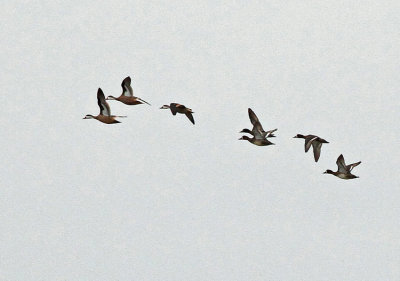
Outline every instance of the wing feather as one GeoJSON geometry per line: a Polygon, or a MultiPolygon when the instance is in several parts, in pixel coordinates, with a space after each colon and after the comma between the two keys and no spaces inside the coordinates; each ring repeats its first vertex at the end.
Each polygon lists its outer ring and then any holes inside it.
{"type": "Polygon", "coordinates": [[[131,86],[131,79],[128,75],[122,82],[121,85],[123,92],[122,90],[122,95],[129,97],[129,96],[133,96],[133,90],[131,86]]]}
{"type": "Polygon", "coordinates": [[[254,137],[257,139],[261,139],[261,140],[265,139],[265,136],[263,134],[263,130],[261,124],[258,122],[256,122],[253,128],[254,137]]]}
{"type": "Polygon", "coordinates": [[[279,129],[272,129],[274,130],[270,130],[266,132],[265,131],[265,135],[266,139],[268,137],[275,137],[275,135],[273,133],[279,129]]]}
{"type": "Polygon", "coordinates": [[[361,161],[351,164],[350,163],[347,167],[350,172],[352,171],[352,169],[362,163],[361,162],[361,161]]]}
{"type": "Polygon", "coordinates": [[[338,171],[342,173],[347,173],[348,171],[343,155],[341,154],[338,158],[336,162],[336,163],[338,167],[338,171]]]}
{"type": "Polygon", "coordinates": [[[103,91],[99,88],[97,93],[98,105],[100,109],[100,114],[106,116],[110,116],[111,114],[110,108],[108,104],[105,99],[105,97],[103,91]]]}
{"type": "Polygon", "coordinates": [[[254,133],[254,136],[258,137],[263,138],[263,135],[264,131],[262,125],[261,126],[260,122],[255,122],[253,128],[252,132],[254,133]]]}
{"type": "Polygon", "coordinates": [[[190,121],[194,124],[195,124],[195,123],[192,113],[191,113],[187,111],[185,114],[190,121]]]}
{"type": "Polygon", "coordinates": [[[315,140],[319,137],[315,136],[309,136],[311,137],[307,137],[305,140],[305,152],[309,152],[308,151],[310,148],[314,140],[315,140]]]}
{"type": "Polygon", "coordinates": [[[170,104],[170,109],[173,115],[176,115],[177,113],[177,105],[179,104],[173,103],[170,104]]]}
{"type": "Polygon", "coordinates": [[[315,141],[312,142],[314,156],[315,162],[319,162],[317,161],[319,160],[321,151],[322,143],[315,141]]]}
{"type": "Polygon", "coordinates": [[[252,124],[255,125],[255,123],[259,122],[259,119],[258,118],[251,108],[248,108],[248,110],[249,118],[252,124]]]}

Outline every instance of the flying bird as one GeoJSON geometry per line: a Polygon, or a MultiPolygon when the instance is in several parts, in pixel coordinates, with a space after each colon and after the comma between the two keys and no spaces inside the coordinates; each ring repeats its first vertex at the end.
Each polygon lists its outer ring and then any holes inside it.
{"type": "Polygon", "coordinates": [[[192,114],[195,113],[191,110],[193,109],[188,108],[185,106],[181,104],[176,103],[172,103],[169,105],[164,105],[159,109],[170,109],[173,115],[175,115],[178,113],[185,114],[190,121],[194,124],[195,124],[195,122],[192,114]]]}
{"type": "Polygon", "coordinates": [[[111,115],[110,107],[109,106],[105,99],[105,97],[103,91],[99,87],[97,94],[98,105],[100,109],[100,111],[99,115],[95,116],[88,114],[82,119],[95,119],[101,122],[108,124],[120,123],[121,122],[115,119],[117,117],[127,117],[125,116],[117,116],[111,115]]]}
{"type": "Polygon", "coordinates": [[[118,97],[111,96],[111,95],[107,97],[107,100],[116,100],[121,102],[127,105],[136,105],[145,103],[149,105],[151,105],[149,103],[145,101],[140,98],[133,95],[133,90],[131,86],[131,78],[128,76],[123,80],[121,84],[122,90],[122,94],[118,97]]]}
{"type": "Polygon", "coordinates": [[[352,169],[357,166],[361,163],[361,161],[348,165],[345,164],[345,161],[343,155],[341,154],[338,158],[336,162],[336,163],[338,167],[338,171],[334,172],[331,170],[329,170],[329,169],[324,172],[324,174],[331,174],[342,179],[346,179],[346,180],[350,179],[359,178],[359,177],[352,174],[351,173],[352,169]]]}
{"type": "Polygon", "coordinates": [[[265,132],[258,118],[251,108],[248,108],[248,110],[249,118],[253,126],[252,130],[251,131],[248,129],[247,128],[242,130],[240,133],[248,133],[254,136],[257,134],[261,134],[262,136],[266,138],[271,137],[275,137],[274,132],[278,130],[276,129],[270,130],[265,132]]]}
{"type": "Polygon", "coordinates": [[[319,157],[320,159],[321,148],[323,143],[329,143],[329,142],[317,136],[313,135],[307,135],[305,136],[301,134],[297,134],[294,138],[301,138],[305,139],[305,152],[309,152],[308,151],[312,144],[313,148],[313,150],[315,162],[318,162],[319,157]]]}
{"type": "Polygon", "coordinates": [[[238,139],[241,140],[246,140],[255,145],[260,146],[264,146],[273,145],[275,144],[266,139],[268,138],[266,137],[275,137],[273,134],[277,129],[265,132],[255,113],[249,108],[248,111],[250,120],[253,125],[253,128],[251,132],[249,129],[244,129],[239,133],[248,133],[252,135],[253,137],[251,138],[245,135],[238,139]]]}

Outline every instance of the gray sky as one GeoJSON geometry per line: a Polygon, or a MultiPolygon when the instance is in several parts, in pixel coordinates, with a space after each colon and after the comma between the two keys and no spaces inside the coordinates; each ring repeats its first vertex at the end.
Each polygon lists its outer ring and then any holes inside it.
{"type": "Polygon", "coordinates": [[[82,1],[5,1],[1,10],[1,86],[3,110],[1,114],[3,166],[0,173],[0,280],[213,280],[400,280],[399,99],[400,2],[396,1],[111,1],[97,3],[82,1]],[[96,91],[100,86],[106,95],[120,95],[120,81],[130,74],[135,94],[152,104],[129,107],[110,100],[112,114],[129,116],[116,125],[106,125],[94,120],[81,120],[85,114],[98,114],[96,91]],[[249,126],[247,107],[253,108],[266,129],[278,128],[276,146],[260,147],[238,140],[240,130],[249,126]],[[346,181],[321,173],[327,169],[336,170],[336,159],[342,152],[348,163],[363,161],[354,171],[359,179],[346,181]],[[311,152],[304,154],[304,141],[291,138],[298,133],[319,135],[331,143],[323,146],[320,162],[315,163],[311,152]],[[183,103],[194,110],[195,127],[182,115],[174,116],[158,107],[171,102],[183,103]]]}

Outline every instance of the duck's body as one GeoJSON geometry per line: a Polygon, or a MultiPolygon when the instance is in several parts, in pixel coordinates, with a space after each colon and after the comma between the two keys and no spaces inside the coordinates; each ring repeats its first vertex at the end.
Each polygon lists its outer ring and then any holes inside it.
{"type": "Polygon", "coordinates": [[[115,116],[110,116],[98,115],[93,118],[101,122],[108,124],[121,123],[121,122],[115,119],[115,116]]]}
{"type": "Polygon", "coordinates": [[[258,137],[249,138],[248,136],[244,135],[238,140],[246,140],[255,145],[260,146],[264,146],[273,145],[275,144],[271,142],[265,138],[256,138],[258,137]]]}
{"type": "Polygon", "coordinates": [[[301,138],[305,139],[305,152],[309,152],[308,151],[312,145],[313,146],[313,150],[315,162],[317,162],[318,161],[320,157],[321,149],[323,143],[329,143],[329,142],[317,136],[313,135],[306,135],[298,134],[293,138],[301,138]]]}
{"type": "Polygon", "coordinates": [[[107,100],[116,100],[121,102],[127,105],[136,105],[145,103],[141,101],[136,97],[125,96],[121,95],[121,96],[114,98],[116,97],[111,96],[107,97],[107,100]]]}
{"type": "Polygon", "coordinates": [[[122,93],[119,97],[109,96],[108,95],[107,100],[116,100],[121,102],[127,105],[136,105],[145,103],[150,105],[149,103],[133,95],[133,90],[131,86],[131,79],[128,75],[122,82],[121,85],[122,89],[122,93]]]}
{"type": "Polygon", "coordinates": [[[110,107],[109,106],[105,99],[105,97],[103,91],[99,87],[97,94],[98,105],[100,109],[100,113],[96,116],[95,116],[88,114],[82,119],[95,119],[103,123],[110,124],[120,123],[120,121],[119,121],[114,118],[119,117],[126,117],[124,116],[117,116],[111,115],[110,107]]]}
{"type": "Polygon", "coordinates": [[[342,179],[346,179],[346,180],[350,179],[359,178],[359,177],[352,174],[351,173],[352,169],[357,166],[362,162],[360,161],[352,164],[346,165],[345,163],[343,155],[341,154],[338,158],[336,162],[337,166],[338,166],[338,170],[335,172],[329,169],[324,172],[324,174],[331,174],[342,179]]]}
{"type": "Polygon", "coordinates": [[[351,174],[342,173],[337,171],[335,172],[331,170],[330,171],[329,169],[325,172],[323,173],[330,174],[331,174],[342,179],[349,180],[347,179],[351,179],[358,178],[358,176],[356,176],[350,173],[351,174]]]}
{"type": "Polygon", "coordinates": [[[159,109],[170,109],[173,115],[174,115],[178,114],[176,113],[185,114],[190,121],[194,124],[195,124],[195,122],[192,114],[195,113],[191,110],[193,109],[188,108],[185,106],[181,104],[176,103],[172,103],[169,105],[164,105],[159,109]]]}
{"type": "Polygon", "coordinates": [[[260,135],[265,138],[271,137],[275,137],[274,132],[278,130],[276,129],[275,129],[267,131],[264,130],[258,118],[254,112],[251,108],[248,108],[248,110],[249,118],[253,126],[252,130],[251,131],[248,129],[247,128],[242,130],[240,133],[248,133],[254,136],[259,135],[260,135]]]}

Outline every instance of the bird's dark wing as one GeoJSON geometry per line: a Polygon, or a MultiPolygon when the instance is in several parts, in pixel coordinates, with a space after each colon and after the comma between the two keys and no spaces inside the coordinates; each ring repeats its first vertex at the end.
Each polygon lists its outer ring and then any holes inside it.
{"type": "Polygon", "coordinates": [[[270,130],[266,132],[265,131],[265,135],[266,139],[268,137],[275,137],[275,135],[273,133],[279,129],[272,129],[274,130],[270,130]]]}
{"type": "Polygon", "coordinates": [[[321,149],[322,145],[323,144],[317,141],[313,141],[312,143],[314,156],[315,162],[318,162],[318,160],[320,157],[321,149]]]}
{"type": "Polygon", "coordinates": [[[185,112],[185,114],[190,121],[194,124],[195,124],[195,123],[192,113],[188,112],[185,112]]]}
{"type": "Polygon", "coordinates": [[[315,136],[309,135],[311,136],[307,136],[305,139],[305,152],[309,152],[308,151],[310,148],[314,140],[315,140],[319,137],[315,136]]]}
{"type": "Polygon", "coordinates": [[[122,95],[127,96],[133,96],[133,90],[131,86],[131,79],[129,76],[122,81],[121,85],[123,92],[122,90],[122,95]]]}
{"type": "Polygon", "coordinates": [[[177,113],[177,107],[181,105],[175,103],[171,103],[170,105],[170,109],[173,115],[176,115],[177,113]]]}
{"type": "Polygon", "coordinates": [[[336,162],[336,163],[338,167],[338,171],[342,173],[347,173],[348,171],[343,155],[341,154],[338,158],[336,162]]]}
{"type": "Polygon", "coordinates": [[[249,118],[252,124],[255,125],[255,123],[259,122],[259,119],[258,118],[251,108],[248,108],[248,110],[249,118]]]}
{"type": "Polygon", "coordinates": [[[101,115],[110,116],[111,114],[110,108],[108,104],[105,99],[105,97],[103,91],[99,87],[97,94],[98,105],[100,109],[100,113],[101,115]]]}
{"type": "Polygon", "coordinates": [[[362,163],[361,162],[360,160],[359,162],[358,162],[351,164],[347,165],[346,167],[350,173],[352,170],[352,169],[362,163]]]}
{"type": "Polygon", "coordinates": [[[259,123],[261,122],[255,122],[253,128],[253,130],[252,131],[254,136],[259,139],[263,139],[264,137],[263,132],[264,134],[264,131],[261,124],[259,123]]]}

